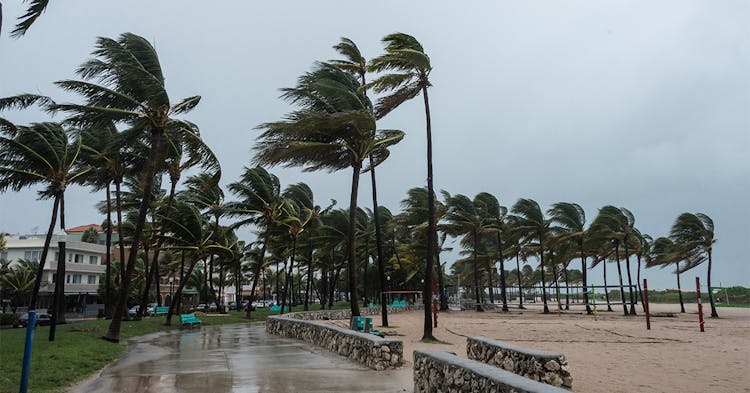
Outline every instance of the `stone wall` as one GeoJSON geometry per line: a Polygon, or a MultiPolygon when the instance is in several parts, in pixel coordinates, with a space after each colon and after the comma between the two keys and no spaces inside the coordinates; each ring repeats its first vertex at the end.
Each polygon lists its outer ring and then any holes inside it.
{"type": "Polygon", "coordinates": [[[572,389],[572,379],[565,356],[559,353],[553,353],[524,348],[500,341],[481,337],[470,337],[467,341],[467,358],[498,367],[518,375],[554,386],[560,386],[568,389],[572,389]]]}
{"type": "Polygon", "coordinates": [[[432,350],[416,350],[414,354],[414,393],[438,393],[489,392],[512,393],[564,393],[569,391],[563,389],[531,380],[498,368],[472,360],[461,358],[449,352],[432,350]]]}
{"type": "MultiPolygon", "coordinates": [[[[283,314],[285,317],[306,320],[349,320],[351,317],[351,309],[339,309],[337,310],[322,310],[302,312],[298,312],[283,314]]],[[[415,304],[402,307],[396,307],[388,306],[388,312],[389,314],[423,309],[423,304],[415,304]]],[[[381,307],[377,306],[375,307],[370,307],[360,308],[360,314],[363,316],[368,316],[379,315],[381,311],[381,307]]]]}
{"type": "MultiPolygon", "coordinates": [[[[266,329],[268,333],[301,340],[322,347],[375,370],[381,370],[400,367],[403,362],[403,344],[399,339],[383,338],[367,333],[361,333],[345,328],[328,324],[321,321],[340,319],[348,320],[351,314],[350,310],[322,310],[318,311],[290,313],[268,317],[266,321],[266,329]]],[[[379,313],[380,308],[364,308],[360,310],[362,315],[373,315],[379,313]]],[[[397,307],[393,312],[412,310],[421,308],[421,306],[397,307]]]]}

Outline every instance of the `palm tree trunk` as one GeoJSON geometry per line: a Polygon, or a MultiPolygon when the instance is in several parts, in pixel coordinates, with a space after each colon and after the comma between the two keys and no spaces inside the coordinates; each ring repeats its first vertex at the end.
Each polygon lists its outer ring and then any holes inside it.
{"type": "Polygon", "coordinates": [[[444,276],[444,266],[440,263],[439,258],[439,253],[438,256],[438,262],[437,266],[438,268],[439,304],[439,310],[444,311],[448,310],[448,301],[445,293],[444,276]]]}
{"type": "Polygon", "coordinates": [[[488,275],[489,297],[490,303],[494,304],[494,287],[492,279],[492,274],[494,269],[491,266],[491,264],[489,258],[488,258],[485,265],[488,275]]]}
{"type": "Polygon", "coordinates": [[[602,260],[603,268],[603,277],[604,281],[605,297],[607,305],[607,311],[613,311],[611,305],[607,283],[606,264],[606,258],[602,260]]]}
{"type": "MultiPolygon", "coordinates": [[[[43,249],[40,257],[39,264],[28,308],[28,310],[35,310],[37,304],[40,287],[47,256],[57,217],[60,201],[59,195],[56,195],[53,203],[53,209],[49,227],[45,240],[43,249]]],[[[65,277],[57,277],[56,282],[64,281],[65,277]]]]}
{"type": "Polygon", "coordinates": [[[553,277],[555,288],[556,299],[557,307],[557,311],[561,311],[562,307],[560,297],[560,290],[558,278],[557,264],[554,259],[554,252],[550,249],[550,255],[551,263],[553,270],[553,277]]]}
{"type": "Polygon", "coordinates": [[[677,262],[676,274],[677,278],[678,293],[680,304],[681,309],[681,313],[686,313],[685,309],[683,299],[681,288],[680,278],[679,267],[679,262],[677,262]]]}
{"type": "Polygon", "coordinates": [[[624,316],[628,316],[629,315],[627,307],[625,300],[623,283],[622,274],[619,257],[619,242],[615,247],[615,251],[616,263],[618,271],[620,295],[623,308],[624,316]]]}
{"type": "Polygon", "coordinates": [[[506,280],[504,266],[502,239],[499,231],[497,234],[498,250],[500,266],[500,279],[501,293],[502,311],[506,312],[508,311],[507,300],[506,280]]]}
{"type": "Polygon", "coordinates": [[[311,241],[309,247],[308,261],[307,278],[305,294],[304,305],[304,311],[309,311],[309,301],[311,292],[311,288],[312,278],[314,272],[313,263],[313,246],[311,241]]]}
{"type": "Polygon", "coordinates": [[[566,266],[563,265],[563,273],[565,281],[566,288],[565,303],[565,310],[569,310],[570,300],[569,286],[570,286],[568,279],[568,272],[566,266]]]}
{"type": "Polygon", "coordinates": [[[708,261],[707,280],[708,292],[711,308],[711,317],[718,318],[718,314],[716,308],[713,295],[711,288],[711,278],[712,256],[712,251],[709,247],[708,252],[708,261]]]}
{"type": "Polygon", "coordinates": [[[637,255],[637,284],[638,296],[640,300],[642,307],[644,314],[645,312],[645,306],[641,284],[640,273],[641,275],[641,256],[640,251],[637,255]]]}
{"type": "Polygon", "coordinates": [[[544,314],[548,314],[549,310],[547,301],[546,288],[545,278],[544,265],[544,250],[541,231],[539,234],[540,254],[540,264],[542,283],[543,312],[544,314]]]}
{"type": "Polygon", "coordinates": [[[333,274],[333,279],[331,283],[329,301],[328,305],[330,310],[332,308],[335,300],[335,294],[337,285],[338,287],[339,281],[340,273],[342,269],[340,266],[339,268],[335,269],[335,271],[333,274]]]}
{"type": "MultiPolygon", "coordinates": [[[[179,299],[181,299],[184,286],[185,286],[188,280],[181,280],[177,290],[173,298],[164,323],[164,326],[171,326],[171,319],[174,314],[178,309],[179,299]]],[[[193,261],[190,265],[187,272],[185,276],[190,277],[198,261],[193,261]]]]}
{"type": "Polygon", "coordinates": [[[477,238],[478,236],[476,230],[472,232],[473,246],[473,266],[475,295],[476,311],[480,312],[484,311],[482,307],[480,298],[479,275],[478,265],[477,250],[478,242],[477,238]]]}
{"type": "MultiPolygon", "coordinates": [[[[50,342],[55,340],[56,324],[65,324],[65,280],[58,278],[65,277],[66,266],[65,263],[65,255],[66,241],[58,241],[58,248],[57,277],[53,305],[53,312],[51,318],[51,323],[48,338],[50,342]]],[[[60,227],[64,232],[65,226],[65,214],[64,191],[60,191],[59,196],[60,200],[59,204],[60,218],[60,227]]]]}
{"type": "Polygon", "coordinates": [[[519,309],[524,309],[523,304],[523,291],[521,274],[519,258],[519,253],[516,253],[517,276],[518,280],[519,296],[519,309]]]}
{"type": "Polygon", "coordinates": [[[121,292],[119,300],[115,309],[115,313],[108,329],[103,338],[108,341],[115,342],[119,342],[120,336],[120,328],[124,313],[127,307],[127,301],[130,284],[130,279],[134,270],[137,253],[139,249],[143,230],[150,203],[155,171],[157,155],[160,149],[161,141],[161,137],[164,131],[163,129],[153,129],[151,135],[151,147],[144,172],[145,176],[144,192],[140,207],[132,242],[131,251],[129,256],[125,275],[122,279],[121,292]]]}
{"type": "Polygon", "coordinates": [[[126,274],[125,251],[125,243],[123,228],[121,194],[121,180],[115,180],[115,198],[116,210],[118,222],[118,238],[120,269],[120,279],[121,283],[126,274]]]}
{"type": "Polygon", "coordinates": [[[325,309],[327,303],[328,289],[328,270],[326,265],[322,265],[321,268],[320,293],[319,291],[320,299],[320,309],[325,309]]]}
{"type": "Polygon", "coordinates": [[[593,312],[589,303],[589,300],[587,284],[587,269],[584,249],[583,242],[583,237],[580,237],[579,244],[581,255],[582,278],[583,284],[583,299],[586,306],[586,311],[587,315],[591,315],[593,312]]]}
{"type": "MultiPolygon", "coordinates": [[[[260,253],[253,276],[248,306],[246,310],[246,318],[249,319],[251,318],[251,313],[252,305],[254,301],[254,295],[255,291],[260,275],[263,271],[263,263],[265,256],[266,250],[270,239],[270,235],[271,223],[267,221],[266,226],[264,233],[264,238],[260,253]]],[[[264,281],[264,289],[265,287],[265,279],[264,281]]]]}
{"type": "MultiPolygon", "coordinates": [[[[296,251],[296,236],[292,236],[292,251],[290,256],[290,260],[289,271],[285,278],[285,282],[281,306],[280,315],[284,313],[285,309],[289,285],[291,280],[293,280],[292,274],[293,270],[294,262],[296,251]]],[[[290,310],[291,306],[292,301],[290,301],[290,310]]]]}
{"type": "Polygon", "coordinates": [[[383,242],[380,223],[379,207],[377,197],[377,187],[376,182],[375,167],[372,155],[369,157],[370,163],[371,179],[373,206],[373,212],[375,223],[375,232],[378,272],[380,296],[382,326],[387,327],[388,323],[387,307],[384,293],[386,284],[383,251],[383,242]]]}
{"type": "Polygon", "coordinates": [[[357,196],[361,163],[353,164],[352,182],[351,189],[349,212],[349,227],[348,250],[348,275],[350,306],[352,316],[360,316],[359,303],[359,298],[357,292],[357,282],[356,277],[357,273],[356,262],[356,223],[357,201],[357,196]]]}
{"type": "Polygon", "coordinates": [[[432,298],[432,291],[433,255],[434,251],[432,246],[436,241],[436,232],[435,201],[432,154],[432,142],[431,119],[427,86],[423,86],[422,90],[425,110],[426,124],[427,152],[427,176],[428,198],[428,225],[427,250],[425,272],[425,279],[423,291],[424,311],[424,319],[423,340],[434,340],[432,332],[432,311],[430,305],[432,298]]]}
{"type": "Polygon", "coordinates": [[[367,279],[367,271],[369,263],[369,237],[366,237],[365,240],[364,258],[363,275],[363,291],[362,295],[364,303],[364,307],[368,307],[368,302],[367,279]]]}
{"type": "Polygon", "coordinates": [[[106,245],[105,263],[106,267],[105,278],[105,297],[104,301],[105,317],[111,318],[112,307],[111,278],[111,251],[112,229],[112,214],[111,191],[111,181],[108,181],[106,185],[106,197],[107,219],[107,223],[105,243],[106,245]]]}
{"type": "Polygon", "coordinates": [[[628,246],[627,239],[625,239],[624,243],[626,262],[626,268],[629,287],[629,292],[630,306],[629,315],[636,315],[635,304],[635,296],[633,290],[630,268],[629,259],[629,251],[628,246]]]}

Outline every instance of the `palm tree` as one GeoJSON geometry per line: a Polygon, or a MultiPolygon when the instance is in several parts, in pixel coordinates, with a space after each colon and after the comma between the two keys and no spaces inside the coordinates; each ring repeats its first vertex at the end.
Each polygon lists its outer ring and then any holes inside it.
{"type": "Polygon", "coordinates": [[[549,311],[547,300],[544,267],[544,254],[545,256],[544,241],[550,236],[550,222],[545,217],[540,207],[536,201],[522,198],[517,201],[512,208],[512,212],[515,214],[514,225],[516,230],[523,234],[523,236],[529,243],[533,239],[537,239],[538,251],[542,283],[542,295],[544,306],[543,311],[546,315],[549,311]]]}
{"type": "MultiPolygon", "coordinates": [[[[487,212],[494,222],[496,241],[496,245],[497,253],[496,260],[500,262],[500,280],[502,311],[508,312],[507,300],[506,279],[505,275],[503,250],[504,246],[503,241],[503,237],[507,237],[508,233],[508,229],[505,222],[508,211],[505,206],[501,206],[498,200],[492,194],[482,192],[475,197],[482,200],[486,206],[487,212]]],[[[491,290],[490,294],[494,290],[490,284],[491,290]]],[[[489,298],[492,299],[492,294],[489,298]]]]}
{"type": "Polygon", "coordinates": [[[553,205],[547,212],[550,217],[550,221],[555,225],[551,227],[552,232],[562,241],[568,240],[573,241],[577,244],[580,253],[583,290],[583,297],[587,314],[591,314],[592,310],[589,303],[587,281],[587,276],[586,255],[584,247],[585,229],[585,213],[582,207],[576,203],[558,202],[553,205]]]}
{"type": "Polygon", "coordinates": [[[718,317],[711,288],[712,248],[716,240],[714,236],[714,224],[712,219],[707,215],[700,213],[695,214],[687,213],[683,213],[677,218],[670,231],[670,236],[676,243],[685,246],[687,255],[686,264],[682,270],[684,272],[708,260],[707,279],[708,292],[711,306],[711,317],[718,317]]]}
{"type": "MultiPolygon", "coordinates": [[[[375,167],[384,161],[388,157],[390,153],[386,145],[381,148],[373,151],[369,156],[369,167],[365,169],[370,171],[371,178],[376,248],[377,252],[378,274],[379,279],[382,325],[388,327],[387,306],[383,292],[385,287],[385,269],[384,265],[381,226],[381,221],[379,217],[379,209],[377,197],[377,187],[376,182],[375,167]]],[[[367,84],[366,78],[367,68],[367,61],[361,53],[359,49],[353,41],[342,36],[340,43],[334,46],[335,50],[345,58],[342,60],[332,60],[331,63],[343,70],[357,77],[361,80],[361,87],[366,98],[367,84]]]]}
{"type": "MultiPolygon", "coordinates": [[[[165,249],[186,253],[188,263],[188,269],[184,276],[190,277],[198,261],[204,260],[213,254],[231,252],[227,247],[215,243],[215,232],[217,228],[205,219],[195,207],[177,201],[174,207],[174,214],[159,217],[166,227],[164,236],[165,249]]],[[[171,326],[171,319],[182,296],[182,291],[188,280],[180,280],[180,284],[173,298],[164,325],[171,326]]]]}
{"type": "Polygon", "coordinates": [[[496,224],[493,217],[490,214],[491,206],[488,204],[484,194],[479,194],[472,200],[461,194],[452,196],[444,192],[447,209],[444,219],[445,223],[441,225],[443,231],[452,236],[463,236],[463,243],[472,248],[474,274],[475,292],[476,311],[483,311],[480,300],[480,288],[478,280],[479,275],[478,270],[478,254],[480,237],[493,233],[496,229],[496,224]]]}
{"type": "MultiPolygon", "coordinates": [[[[126,294],[137,253],[141,245],[142,236],[151,197],[151,190],[158,167],[157,159],[165,132],[193,133],[192,125],[173,117],[191,110],[201,101],[199,96],[190,97],[172,106],[165,86],[163,73],[156,51],[146,39],[131,33],[124,33],[117,40],[101,37],[97,39],[96,50],[91,54],[95,57],[81,65],[77,71],[84,81],[67,80],[56,83],[60,88],[83,95],[85,104],[71,104],[55,105],[51,108],[71,114],[66,122],[73,125],[128,124],[127,140],[135,141],[143,137],[148,139],[149,152],[142,172],[144,193],[141,199],[131,246],[131,251],[123,283],[126,294]],[[85,80],[96,80],[98,84],[85,80]]],[[[112,321],[103,339],[119,343],[120,327],[127,300],[124,296],[120,296],[112,321]]]]}
{"type": "Polygon", "coordinates": [[[688,249],[683,245],[675,243],[671,238],[661,237],[654,240],[652,245],[650,258],[647,264],[647,269],[656,266],[663,268],[675,264],[675,272],[677,280],[678,293],[681,309],[681,313],[686,313],[682,295],[680,279],[680,273],[686,270],[679,264],[686,258],[688,249]]]}
{"type": "MultiPolygon", "coordinates": [[[[282,214],[283,199],[281,195],[280,181],[275,175],[271,174],[261,167],[246,168],[239,181],[229,184],[229,190],[238,197],[238,201],[230,202],[225,205],[227,217],[238,217],[242,219],[231,226],[237,228],[247,225],[258,227],[262,234],[262,246],[254,267],[250,298],[250,305],[254,301],[255,290],[264,265],[265,254],[271,239],[271,232],[276,225],[282,214]]],[[[247,318],[250,318],[251,307],[247,307],[247,318]]]]}
{"type": "Polygon", "coordinates": [[[259,125],[260,129],[264,130],[254,148],[256,152],[255,162],[260,165],[304,166],[306,171],[326,170],[333,171],[352,168],[352,180],[350,204],[350,233],[348,251],[350,302],[353,317],[359,315],[358,299],[356,285],[356,243],[355,214],[357,210],[357,196],[360,173],[363,167],[363,161],[374,152],[396,143],[403,138],[403,132],[395,130],[376,131],[370,102],[361,90],[357,79],[332,64],[320,63],[313,70],[300,77],[296,87],[284,89],[283,97],[301,108],[287,115],[285,120],[259,125]]]}
{"type": "Polygon", "coordinates": [[[428,223],[427,250],[423,296],[425,303],[424,310],[425,314],[423,339],[434,339],[432,332],[431,310],[428,303],[432,297],[432,269],[437,240],[436,227],[435,194],[433,180],[432,153],[432,134],[428,90],[431,85],[429,78],[432,69],[429,58],[425,53],[421,44],[412,36],[402,33],[394,33],[382,38],[386,53],[370,61],[369,69],[374,72],[396,71],[393,73],[381,76],[369,84],[376,93],[389,92],[393,93],[379,99],[375,109],[375,118],[380,119],[408,100],[413,98],[422,93],[424,103],[426,123],[427,151],[427,163],[428,215],[428,223]]]}
{"type": "MultiPolygon", "coordinates": [[[[611,247],[611,251],[614,256],[618,271],[620,293],[624,316],[630,315],[625,300],[625,295],[620,262],[620,247],[624,242],[627,233],[628,219],[622,210],[610,205],[608,205],[601,208],[597,216],[592,223],[590,228],[595,239],[600,245],[598,248],[604,248],[611,247]]],[[[606,257],[601,258],[606,259],[606,257]]]]}
{"type": "MultiPolygon", "coordinates": [[[[0,119],[0,192],[10,189],[16,191],[32,186],[43,185],[42,189],[38,191],[40,199],[53,199],[53,210],[29,304],[29,311],[35,311],[43,272],[55,224],[59,211],[61,229],[65,229],[64,198],[65,190],[69,184],[79,182],[88,170],[78,168],[78,158],[81,151],[81,141],[78,131],[65,130],[59,123],[35,123],[29,126],[17,126],[4,119],[0,119]]],[[[56,282],[55,304],[53,318],[60,317],[57,305],[62,304],[64,280],[59,278],[56,282]]],[[[60,249],[57,272],[59,277],[64,277],[64,253],[65,241],[59,243],[60,249]]],[[[14,105],[4,106],[0,101],[0,109],[14,105]]]]}
{"type": "MultiPolygon", "coordinates": [[[[106,238],[105,243],[107,250],[106,256],[105,293],[105,314],[111,318],[113,305],[114,307],[111,279],[111,252],[113,227],[112,214],[112,185],[115,184],[115,203],[118,220],[118,237],[122,239],[122,226],[121,187],[124,178],[127,172],[127,155],[122,135],[113,124],[96,127],[91,127],[82,131],[82,141],[81,164],[91,169],[85,181],[96,190],[106,189],[106,238]]],[[[124,261],[124,241],[118,241],[119,247],[119,260],[124,261]]]]}
{"type": "MultiPolygon", "coordinates": [[[[312,210],[305,206],[304,201],[298,201],[291,198],[299,192],[293,188],[292,190],[286,189],[284,195],[285,199],[282,208],[282,215],[279,220],[278,224],[286,229],[292,242],[290,256],[289,271],[286,277],[282,299],[282,306],[280,313],[284,312],[290,280],[292,277],[295,258],[297,251],[297,242],[300,235],[309,223],[313,216],[312,210]]],[[[290,310],[294,303],[293,297],[290,306],[290,310]]],[[[307,186],[307,190],[311,190],[307,186]]],[[[304,198],[309,200],[310,198],[304,198]]]]}

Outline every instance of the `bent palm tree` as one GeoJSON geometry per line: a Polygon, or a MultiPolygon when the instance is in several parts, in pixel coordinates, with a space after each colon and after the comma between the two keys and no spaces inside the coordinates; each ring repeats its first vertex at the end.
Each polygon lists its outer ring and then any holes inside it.
{"type": "Polygon", "coordinates": [[[77,72],[85,80],[97,80],[100,84],[84,81],[66,80],[55,83],[61,88],[82,95],[85,100],[85,104],[72,104],[54,105],[53,109],[65,112],[71,115],[65,122],[75,125],[89,126],[126,123],[130,128],[125,132],[131,137],[127,140],[134,141],[142,137],[148,139],[149,152],[142,173],[144,181],[143,187],[144,193],[140,202],[126,273],[122,283],[123,289],[110,325],[103,338],[108,341],[119,342],[121,321],[127,304],[127,294],[148,211],[154,179],[157,169],[157,158],[160,151],[163,137],[166,131],[185,133],[195,132],[191,125],[173,117],[191,111],[200,101],[200,96],[190,97],[172,106],[165,86],[163,73],[156,51],[148,41],[132,33],[124,33],[117,40],[101,37],[97,39],[96,50],[92,53],[94,57],[80,66],[77,72]]]}
{"type": "Polygon", "coordinates": [[[426,123],[427,159],[428,219],[427,253],[425,271],[425,280],[423,292],[425,318],[424,319],[423,339],[434,339],[432,332],[431,309],[428,304],[432,298],[432,274],[435,250],[437,246],[435,199],[432,159],[432,134],[428,90],[431,85],[429,78],[432,69],[429,58],[426,54],[421,44],[412,36],[402,33],[394,33],[383,38],[386,53],[370,61],[369,69],[374,72],[396,71],[394,73],[381,76],[369,84],[376,93],[392,92],[390,95],[380,98],[375,108],[375,115],[378,120],[383,117],[405,102],[422,93],[424,103],[426,123]]]}
{"type": "Polygon", "coordinates": [[[403,138],[403,132],[395,130],[376,131],[370,102],[360,89],[357,79],[331,64],[321,63],[312,71],[300,77],[296,87],[283,89],[283,97],[301,108],[287,115],[285,120],[259,125],[263,131],[254,148],[256,152],[255,162],[260,165],[304,166],[304,171],[326,170],[336,171],[352,167],[352,179],[350,203],[348,266],[351,311],[353,316],[359,315],[359,309],[356,282],[356,238],[355,219],[359,178],[364,160],[373,152],[396,143],[403,138]]]}
{"type": "Polygon", "coordinates": [[[555,204],[547,211],[550,217],[550,221],[555,224],[551,229],[556,235],[560,241],[570,240],[576,243],[580,253],[583,290],[583,297],[587,314],[592,314],[592,310],[589,303],[587,281],[587,274],[586,255],[584,250],[585,226],[585,212],[581,206],[575,203],[560,202],[555,204]]]}
{"type": "Polygon", "coordinates": [[[536,201],[529,199],[519,199],[512,208],[512,211],[515,215],[514,224],[515,230],[519,232],[529,243],[534,239],[538,239],[538,251],[540,266],[542,285],[543,311],[545,314],[549,313],[547,301],[544,266],[544,262],[545,248],[544,250],[545,240],[550,236],[550,223],[544,216],[544,214],[536,201]]]}
{"type": "Polygon", "coordinates": [[[686,247],[686,264],[682,270],[684,272],[708,260],[707,279],[708,291],[711,307],[711,317],[718,317],[711,288],[712,249],[713,245],[716,241],[714,237],[714,224],[712,219],[707,215],[700,213],[695,214],[687,213],[682,213],[677,219],[673,225],[670,232],[670,237],[677,243],[686,247]]]}

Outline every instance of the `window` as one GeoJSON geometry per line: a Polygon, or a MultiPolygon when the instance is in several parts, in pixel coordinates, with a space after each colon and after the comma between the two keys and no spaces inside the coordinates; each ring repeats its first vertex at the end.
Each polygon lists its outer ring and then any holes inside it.
{"type": "Polygon", "coordinates": [[[89,256],[89,264],[93,264],[94,265],[98,264],[98,256],[89,256]]]}
{"type": "Polygon", "coordinates": [[[84,255],[80,254],[75,254],[74,258],[74,262],[77,263],[84,263],[84,255]]]}
{"type": "Polygon", "coordinates": [[[57,273],[52,273],[51,279],[53,284],[56,283],[57,273]]]}
{"type": "Polygon", "coordinates": [[[57,262],[59,259],[59,253],[57,250],[54,254],[54,262],[57,262]]]}
{"type": "Polygon", "coordinates": [[[5,251],[1,251],[3,252],[0,252],[0,260],[6,260],[7,262],[8,255],[9,254],[5,251]]]}
{"type": "Polygon", "coordinates": [[[82,275],[78,274],[75,274],[71,277],[73,277],[72,282],[74,284],[81,284],[82,280],[82,275]]]}
{"type": "Polygon", "coordinates": [[[71,275],[67,274],[69,275],[66,275],[66,284],[70,284],[71,282],[71,275]]]}
{"type": "Polygon", "coordinates": [[[41,251],[39,250],[34,250],[32,251],[25,251],[24,254],[24,259],[39,262],[39,261],[41,257],[41,251]]]}
{"type": "Polygon", "coordinates": [[[97,284],[97,276],[95,275],[88,275],[87,278],[87,283],[91,285],[93,285],[97,284]]]}

